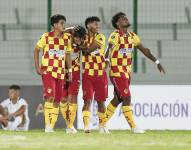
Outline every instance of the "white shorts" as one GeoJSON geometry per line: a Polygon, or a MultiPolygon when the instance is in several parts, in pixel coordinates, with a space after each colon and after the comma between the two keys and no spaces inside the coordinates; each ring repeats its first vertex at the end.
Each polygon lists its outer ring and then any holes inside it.
{"type": "Polygon", "coordinates": [[[18,125],[22,123],[22,117],[18,116],[19,117],[16,117],[14,121],[10,121],[8,122],[8,126],[6,127],[2,126],[2,127],[4,130],[13,131],[28,131],[29,125],[29,121],[27,120],[23,127],[18,127],[18,125]]]}

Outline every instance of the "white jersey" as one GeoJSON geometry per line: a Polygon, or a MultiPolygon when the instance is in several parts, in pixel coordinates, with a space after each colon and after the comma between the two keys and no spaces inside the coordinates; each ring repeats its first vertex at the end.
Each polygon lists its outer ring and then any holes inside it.
{"type": "Polygon", "coordinates": [[[26,108],[24,114],[26,120],[25,125],[27,131],[28,129],[29,123],[30,121],[28,115],[28,105],[26,101],[27,100],[22,99],[24,98],[19,98],[19,99],[14,105],[10,99],[7,99],[1,102],[0,104],[3,108],[7,109],[9,115],[10,114],[15,113],[17,111],[23,106],[27,107],[26,108]]]}

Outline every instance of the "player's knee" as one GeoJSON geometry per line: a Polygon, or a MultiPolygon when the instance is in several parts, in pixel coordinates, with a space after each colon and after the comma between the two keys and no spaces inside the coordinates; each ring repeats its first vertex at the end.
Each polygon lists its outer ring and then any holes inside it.
{"type": "Polygon", "coordinates": [[[58,108],[59,107],[59,103],[55,102],[53,103],[53,107],[58,108]]]}
{"type": "Polygon", "coordinates": [[[126,97],[122,98],[123,100],[123,105],[126,106],[130,106],[131,104],[131,97],[126,97]]]}
{"type": "Polygon", "coordinates": [[[111,104],[116,107],[122,102],[121,99],[120,100],[116,94],[115,94],[113,99],[111,100],[111,104]]]}
{"type": "Polygon", "coordinates": [[[47,100],[45,101],[53,103],[55,98],[56,97],[49,97],[45,99],[47,100]]]}
{"type": "Polygon", "coordinates": [[[75,95],[71,95],[70,100],[71,103],[75,103],[76,105],[77,101],[77,96],[75,95]]]}
{"type": "Polygon", "coordinates": [[[84,110],[89,110],[91,103],[91,101],[84,101],[83,111],[84,110]]]}
{"type": "Polygon", "coordinates": [[[68,97],[64,97],[61,99],[61,103],[63,103],[63,104],[67,102],[68,102],[68,97]]]}
{"type": "Polygon", "coordinates": [[[97,102],[98,106],[98,111],[104,113],[106,109],[105,107],[105,103],[103,102],[97,102]]]}

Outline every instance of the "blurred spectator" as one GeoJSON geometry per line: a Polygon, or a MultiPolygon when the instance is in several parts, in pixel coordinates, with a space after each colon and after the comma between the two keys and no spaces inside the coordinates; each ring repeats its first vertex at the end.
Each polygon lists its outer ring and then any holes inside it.
{"type": "Polygon", "coordinates": [[[6,99],[0,103],[0,124],[1,124],[3,129],[5,130],[18,131],[27,131],[29,127],[29,123],[28,110],[28,105],[26,101],[22,98],[20,98],[20,87],[17,85],[13,85],[9,87],[8,96],[10,97],[6,99]]]}

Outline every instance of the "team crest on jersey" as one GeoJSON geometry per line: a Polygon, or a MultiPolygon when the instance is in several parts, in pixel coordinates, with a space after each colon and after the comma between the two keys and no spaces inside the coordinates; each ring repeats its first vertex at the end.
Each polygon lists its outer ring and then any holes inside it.
{"type": "Polygon", "coordinates": [[[51,87],[50,89],[49,87],[47,90],[47,93],[49,93],[49,95],[52,91],[51,87]]]}
{"type": "Polygon", "coordinates": [[[124,93],[127,94],[128,94],[128,89],[124,89],[124,93]]]}

